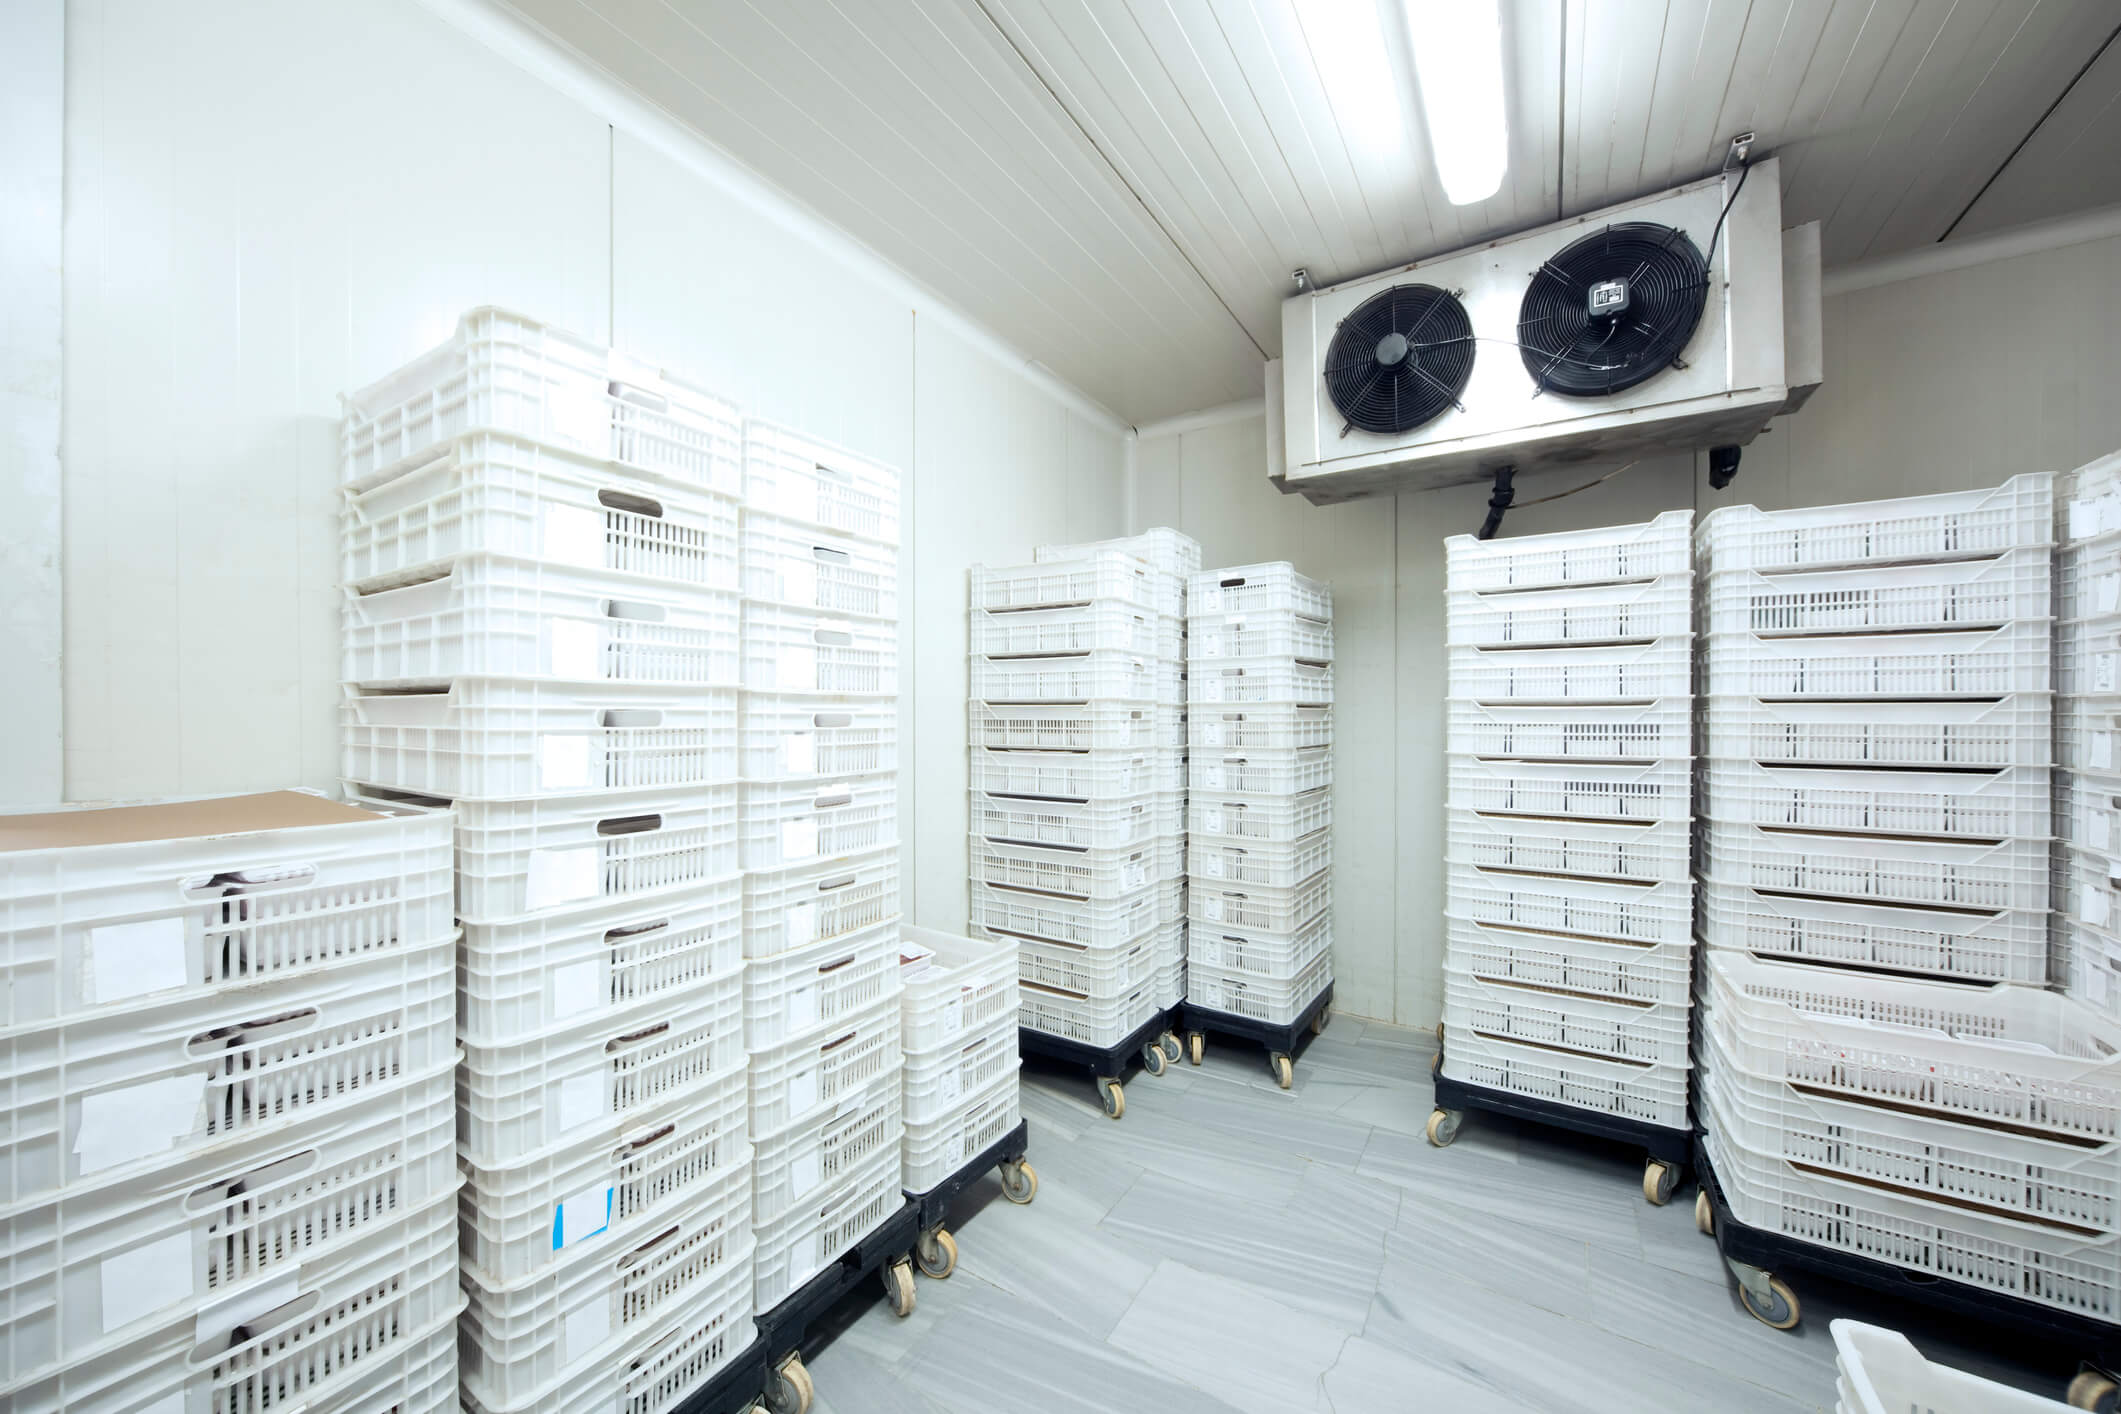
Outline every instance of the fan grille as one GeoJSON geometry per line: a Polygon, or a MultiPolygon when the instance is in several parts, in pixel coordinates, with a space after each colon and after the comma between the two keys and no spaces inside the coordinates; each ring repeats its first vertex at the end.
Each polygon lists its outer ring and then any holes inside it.
{"type": "Polygon", "coordinates": [[[1342,435],[1352,428],[1389,435],[1417,428],[1458,403],[1473,366],[1475,344],[1470,321],[1461,303],[1452,293],[1424,283],[1390,287],[1362,304],[1342,321],[1329,347],[1324,372],[1328,393],[1346,421],[1342,435]]]}
{"type": "Polygon", "coordinates": [[[1600,397],[1633,388],[1678,360],[1698,325],[1708,292],[1708,267],[1697,246],[1682,230],[1656,223],[1617,223],[1577,240],[1545,262],[1534,275],[1521,303],[1518,336],[1523,362],[1540,389],[1572,397],[1600,397]],[[1626,282],[1624,309],[1610,317],[1591,313],[1591,287],[1613,281],[1626,282]]]}

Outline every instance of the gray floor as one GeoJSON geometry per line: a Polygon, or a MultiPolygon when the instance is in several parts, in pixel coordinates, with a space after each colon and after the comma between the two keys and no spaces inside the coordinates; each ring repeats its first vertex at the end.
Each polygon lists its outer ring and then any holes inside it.
{"type": "Polygon", "coordinates": [[[1339,1017],[1300,1059],[1293,1091],[1275,1088],[1258,1049],[1211,1042],[1205,1066],[1131,1080],[1124,1119],[1105,1119],[1081,1075],[1027,1066],[1022,1097],[1041,1189],[1030,1207],[1008,1205],[991,1178],[966,1194],[959,1213],[960,1268],[948,1281],[919,1280],[919,1309],[900,1322],[879,1301],[846,1308],[811,1357],[820,1414],[1156,1410],[1159,1414],[1430,1409],[1456,1411],[1814,1410],[1834,1408],[1831,1318],[1845,1315],[1901,1327],[1929,1355],[2058,1397],[2071,1368],[2058,1353],[2031,1367],[2003,1362],[2010,1341],[1814,1278],[1795,1280],[1806,1318],[1796,1333],[1773,1333],[1743,1313],[1710,1241],[1693,1230],[1690,1192],[1661,1210],[1640,1198],[1640,1155],[1494,1117],[1471,1116],[1451,1149],[1432,1149],[1420,1133],[1431,1108],[1427,1035],[1339,1017]]]}

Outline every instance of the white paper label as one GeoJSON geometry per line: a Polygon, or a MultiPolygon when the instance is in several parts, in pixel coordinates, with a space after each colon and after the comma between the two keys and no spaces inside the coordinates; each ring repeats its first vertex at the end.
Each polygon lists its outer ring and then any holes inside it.
{"type": "MultiPolygon", "coordinates": [[[[1223,877],[1223,861],[1219,855],[1211,852],[1203,855],[1199,861],[1200,871],[1204,876],[1218,878],[1223,877]]],[[[1189,863],[1192,863],[1189,850],[1189,863]]]]}
{"type": "Polygon", "coordinates": [[[527,860],[526,908],[536,910],[571,901],[596,897],[601,892],[600,851],[595,845],[551,849],[532,849],[527,860]]]}
{"type": "Polygon", "coordinates": [[[217,1337],[224,1337],[236,1327],[254,1321],[260,1316],[294,1300],[301,1294],[302,1286],[299,1271],[290,1271],[257,1285],[241,1289],[221,1299],[208,1301],[200,1307],[195,1320],[196,1336],[202,1341],[217,1337]]]}
{"type": "Polygon", "coordinates": [[[188,980],[185,953],[186,925],[182,916],[96,926],[90,930],[91,972],[94,1002],[109,1003],[186,985],[188,980]]]}
{"type": "Polygon", "coordinates": [[[1130,889],[1137,887],[1146,882],[1146,865],[1139,861],[1130,860],[1123,864],[1123,888],[1130,889]]]}
{"type": "Polygon", "coordinates": [[[143,1157],[165,1153],[177,1142],[191,1135],[199,1125],[207,1080],[203,1073],[167,1077],[82,1097],[80,1120],[73,1147],[83,1176],[143,1157]]]}
{"type": "Polygon", "coordinates": [[[557,1107],[559,1129],[564,1133],[607,1114],[607,1101],[603,1076],[600,1072],[566,1078],[560,1082],[557,1107]]]}
{"type": "Polygon", "coordinates": [[[1199,596],[1200,602],[1199,607],[1193,612],[1204,613],[1216,613],[1221,611],[1224,597],[1222,589],[1218,587],[1201,591],[1199,596]]]}
{"type": "Polygon", "coordinates": [[[564,1367],[584,1358],[605,1342],[610,1336],[609,1296],[600,1290],[595,1299],[567,1313],[563,1319],[561,1363],[564,1367]]]}
{"type": "Polygon", "coordinates": [[[806,607],[818,607],[818,578],[816,563],[806,559],[792,559],[785,563],[782,575],[783,598],[785,602],[806,607]]]}
{"type": "Polygon", "coordinates": [[[1118,773],[1118,788],[1121,795],[1133,794],[1135,766],[1130,762],[1120,767],[1118,773]]]}
{"type": "Polygon", "coordinates": [[[1210,660],[1223,656],[1222,634],[1212,629],[1201,638],[1202,658],[1210,660]]]}
{"type": "Polygon", "coordinates": [[[562,1200],[558,1206],[553,1233],[553,1249],[557,1250],[602,1232],[608,1228],[615,1189],[613,1185],[606,1184],[592,1187],[562,1200]]]}
{"type": "Polygon", "coordinates": [[[938,1011],[945,1039],[954,1036],[964,1029],[964,993],[960,991],[942,1003],[938,1011]]]}
{"type": "Polygon", "coordinates": [[[543,507],[541,545],[543,557],[548,560],[591,568],[603,568],[605,563],[605,534],[604,517],[600,511],[567,505],[549,504],[543,507]]]}
{"type": "Polygon", "coordinates": [[[602,654],[602,629],[597,623],[580,620],[552,620],[545,625],[547,673],[553,677],[572,680],[601,680],[605,675],[602,654]]]}
{"type": "Polygon", "coordinates": [[[2121,665],[2121,656],[2111,652],[2101,652],[2093,656],[2093,692],[2107,693],[2115,691],[2117,679],[2117,665],[2121,665]]]}
{"type": "Polygon", "coordinates": [[[2110,769],[2113,762],[2113,733],[2108,731],[2094,730],[2088,734],[2088,749],[2091,768],[2101,770],[2110,769]]]}
{"type": "Polygon", "coordinates": [[[1204,681],[1203,700],[1210,702],[1219,702],[1224,700],[1224,686],[1220,676],[1211,676],[1204,681]]]}
{"type": "Polygon", "coordinates": [[[940,1098],[945,1102],[957,1100],[962,1095],[962,1082],[960,1072],[955,1068],[944,1070],[940,1078],[940,1098]]]}
{"type": "Polygon", "coordinates": [[[2098,517],[2096,508],[2091,502],[2078,500],[2071,502],[2068,508],[2068,537],[2073,540],[2086,539],[2097,533],[2098,517]]]}
{"type": "Polygon", "coordinates": [[[1215,746],[1222,746],[1226,740],[1223,726],[1218,721],[1205,724],[1202,729],[1202,741],[1204,745],[1215,746]]]}
{"type": "Polygon", "coordinates": [[[2109,850],[2111,841],[2111,823],[2109,815],[2103,810],[2093,810],[2088,821],[2088,842],[2091,848],[2102,851],[2109,850]]]}
{"type": "Polygon", "coordinates": [[[1199,909],[1202,917],[1209,921],[1220,921],[1223,916],[1222,899],[1212,896],[1205,896],[1199,900],[1199,909]]]}
{"type": "Polygon", "coordinates": [[[785,1014],[786,1024],[791,1035],[816,1024],[819,1016],[819,986],[815,982],[789,994],[786,1001],[785,1014]]]}
{"type": "Polygon", "coordinates": [[[788,645],[778,651],[776,686],[783,691],[819,691],[817,653],[815,647],[808,645],[788,645]]]}
{"type": "Polygon", "coordinates": [[[605,990],[601,984],[602,966],[597,960],[585,960],[556,967],[550,971],[552,1007],[555,1018],[565,1018],[597,1010],[605,1004],[605,990]]]}
{"type": "Polygon", "coordinates": [[[790,1118],[799,1117],[816,1107],[819,1097],[819,1076],[815,1069],[801,1071],[789,1078],[788,1085],[788,1099],[790,1118]]]}
{"type": "Polygon", "coordinates": [[[1204,779],[1205,788],[1211,791],[1219,791],[1223,789],[1224,774],[1221,765],[1205,765],[1201,768],[1204,779]]]}
{"type": "Polygon", "coordinates": [[[816,819],[800,819],[783,822],[781,829],[781,854],[784,862],[808,858],[816,855],[818,850],[818,825],[816,819]]]}
{"type": "Polygon", "coordinates": [[[587,789],[590,784],[590,741],[586,735],[541,735],[538,740],[539,786],[541,790],[570,790],[587,789]]]}
{"type": "Polygon", "coordinates": [[[784,948],[792,948],[815,940],[817,935],[816,914],[817,906],[814,901],[788,905],[784,912],[784,948]]]}
{"type": "Polygon", "coordinates": [[[2084,921],[2094,926],[2103,927],[2107,924],[2110,914],[2110,897],[2103,888],[2093,887],[2084,890],[2080,904],[2080,915],[2084,921]]]}
{"type": "Polygon", "coordinates": [[[612,410],[600,387],[588,387],[570,383],[555,383],[546,388],[547,405],[551,428],[557,438],[570,444],[600,453],[611,450],[612,410]]]}
{"type": "Polygon", "coordinates": [[[102,1330],[107,1334],[173,1304],[190,1300],[194,1294],[191,1233],[182,1232],[123,1249],[100,1262],[102,1330]]]}
{"type": "Polygon", "coordinates": [[[2096,577],[2093,586],[2093,597],[2098,612],[2112,612],[2121,600],[2121,575],[2113,574],[2107,574],[2096,577]]]}
{"type": "Polygon", "coordinates": [[[813,732],[790,733],[784,737],[784,759],[786,772],[791,775],[808,775],[816,773],[816,738],[813,732]]]}
{"type": "Polygon", "coordinates": [[[790,1182],[793,1196],[800,1198],[818,1187],[822,1179],[820,1155],[816,1149],[805,1149],[790,1157],[790,1182]]]}
{"type": "Polygon", "coordinates": [[[1219,941],[1211,938],[1205,938],[1196,941],[1193,954],[1194,959],[1208,966],[1221,966],[1221,951],[1219,941]]]}
{"type": "Polygon", "coordinates": [[[1225,824],[1223,812],[1211,809],[1203,815],[1206,826],[1204,833],[1218,834],[1223,833],[1225,824]]]}

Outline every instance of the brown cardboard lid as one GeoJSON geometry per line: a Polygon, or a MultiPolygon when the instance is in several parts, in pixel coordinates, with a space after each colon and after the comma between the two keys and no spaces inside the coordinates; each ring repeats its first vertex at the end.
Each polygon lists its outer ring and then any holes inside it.
{"type": "Polygon", "coordinates": [[[275,792],[153,804],[71,809],[33,814],[0,814],[0,852],[209,837],[275,829],[373,821],[384,816],[303,791],[275,792]]]}

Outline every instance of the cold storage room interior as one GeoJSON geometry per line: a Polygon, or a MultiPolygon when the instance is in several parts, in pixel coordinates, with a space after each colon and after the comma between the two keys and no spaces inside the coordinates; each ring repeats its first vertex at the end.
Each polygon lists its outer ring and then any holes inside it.
{"type": "Polygon", "coordinates": [[[0,1406],[87,1414],[1023,1411],[2115,1409],[2121,1377],[2121,398],[2121,14],[2090,0],[904,0],[592,4],[585,0],[17,0],[0,8],[0,398],[0,1104],[0,1406]]]}

